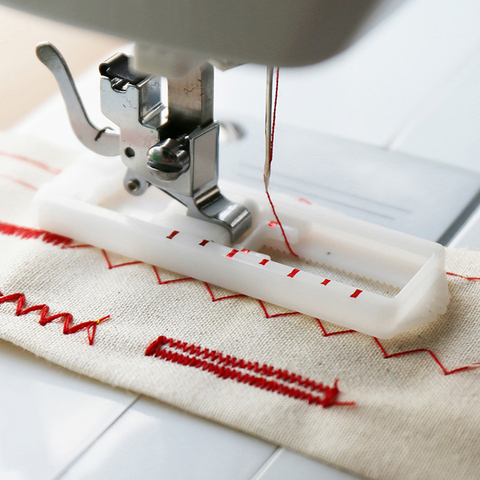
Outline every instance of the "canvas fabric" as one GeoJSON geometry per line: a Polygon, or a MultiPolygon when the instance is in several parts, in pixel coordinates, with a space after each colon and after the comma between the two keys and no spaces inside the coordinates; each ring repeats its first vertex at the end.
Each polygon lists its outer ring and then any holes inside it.
{"type": "MultiPolygon", "coordinates": [[[[301,315],[197,281],[184,279],[179,275],[90,247],[71,248],[78,244],[4,226],[0,238],[0,299],[18,293],[20,297],[0,303],[0,337],[61,366],[117,387],[138,392],[369,478],[388,479],[475,479],[480,471],[480,369],[470,368],[480,361],[480,283],[449,275],[452,298],[447,314],[434,323],[400,335],[390,340],[379,340],[301,315]],[[177,352],[176,361],[188,356],[201,363],[180,364],[157,355],[145,355],[149,346],[151,352],[166,351],[177,352]],[[228,361],[217,356],[221,353],[237,359],[231,369],[243,371],[245,383],[228,377],[228,361]],[[183,350],[168,345],[150,346],[161,336],[183,342],[183,350]],[[64,334],[66,315],[41,324],[41,320],[62,313],[71,313],[70,334],[64,334]],[[287,380],[270,375],[277,368],[302,376],[287,380]],[[267,390],[268,380],[289,387],[291,392],[267,390]],[[330,391],[314,391],[305,379],[330,386],[330,391]],[[39,305],[45,306],[21,315],[23,309],[39,305]],[[74,333],[74,325],[88,325],[74,333]],[[95,320],[110,315],[107,320],[95,324],[95,320]],[[202,353],[201,347],[218,354],[202,353]],[[295,397],[295,388],[305,394],[295,397]],[[318,397],[323,403],[308,403],[318,397]],[[24,303],[18,311],[21,295],[24,303]]],[[[0,223],[33,228],[31,221],[31,201],[37,188],[75,160],[76,152],[5,134],[0,137],[0,223]]],[[[480,277],[480,252],[448,250],[447,271],[466,276],[480,277]]]]}

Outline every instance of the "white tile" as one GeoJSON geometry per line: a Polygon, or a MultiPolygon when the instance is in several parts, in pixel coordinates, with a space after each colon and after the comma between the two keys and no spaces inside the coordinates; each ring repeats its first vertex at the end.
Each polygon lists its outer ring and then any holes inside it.
{"type": "Polygon", "coordinates": [[[287,449],[281,448],[271,458],[252,480],[295,480],[299,479],[304,480],[356,480],[358,477],[328,465],[316,461],[312,459],[291,451],[287,449]]]}
{"type": "Polygon", "coordinates": [[[91,443],[125,410],[135,397],[121,390],[116,390],[48,363],[23,350],[4,341],[0,342],[0,478],[20,480],[26,479],[39,480],[52,478],[68,465],[75,457],[91,443]]]}
{"type": "Polygon", "coordinates": [[[140,479],[145,480],[162,478],[179,480],[186,479],[225,480],[250,479],[274,451],[275,446],[236,431],[191,415],[142,397],[80,458],[62,478],[62,480],[72,480],[76,479],[105,480],[140,479]]]}

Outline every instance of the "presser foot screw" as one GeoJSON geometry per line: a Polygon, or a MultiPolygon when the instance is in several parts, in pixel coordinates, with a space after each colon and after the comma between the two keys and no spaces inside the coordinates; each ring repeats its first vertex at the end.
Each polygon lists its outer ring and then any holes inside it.
{"type": "Polygon", "coordinates": [[[129,192],[133,193],[138,191],[140,187],[140,182],[136,179],[132,179],[127,182],[126,187],[129,192]]]}

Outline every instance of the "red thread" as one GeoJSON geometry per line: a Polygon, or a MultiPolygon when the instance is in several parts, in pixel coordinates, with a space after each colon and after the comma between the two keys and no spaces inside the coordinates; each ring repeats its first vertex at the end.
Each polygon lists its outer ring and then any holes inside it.
{"type": "Polygon", "coordinates": [[[324,285],[325,286],[327,285],[332,281],[328,279],[324,279],[321,283],[321,285],[324,285]]]}
{"type": "MultiPolygon", "coordinates": [[[[195,280],[194,278],[190,277],[185,277],[163,281],[161,279],[155,266],[152,266],[155,275],[157,279],[159,285],[162,285],[172,283],[187,281],[195,280]]],[[[120,266],[127,265],[129,264],[121,264],[123,265],[118,265],[120,266]]]]}
{"type": "Polygon", "coordinates": [[[449,272],[446,272],[447,275],[449,275],[462,278],[466,280],[472,281],[476,281],[480,280],[480,277],[468,277],[461,275],[449,272]]]}
{"type": "Polygon", "coordinates": [[[0,233],[5,235],[18,237],[22,239],[38,239],[45,243],[49,243],[58,246],[68,246],[73,240],[69,238],[42,230],[18,226],[2,222],[0,222],[0,233]]]}
{"type": "Polygon", "coordinates": [[[293,278],[301,271],[298,269],[294,268],[287,276],[291,278],[293,278]]]}
{"type": "Polygon", "coordinates": [[[22,161],[30,164],[49,172],[54,174],[58,174],[62,170],[54,168],[47,164],[18,154],[11,153],[0,151],[0,155],[22,161]]]}
{"type": "Polygon", "coordinates": [[[204,246],[209,243],[209,240],[204,240],[206,239],[202,240],[203,241],[198,244],[203,247],[204,246]]]}
{"type": "Polygon", "coordinates": [[[232,258],[240,251],[236,249],[232,249],[226,256],[228,258],[232,258]]]}
{"type": "Polygon", "coordinates": [[[342,330],[330,332],[327,332],[322,323],[318,318],[315,318],[321,330],[322,330],[323,336],[327,337],[330,336],[339,335],[349,333],[357,333],[356,331],[352,329],[346,330],[342,330]]]}
{"type": "Polygon", "coordinates": [[[175,230],[173,231],[172,232],[172,233],[165,238],[169,239],[173,239],[178,233],[179,235],[179,231],[175,230]]]}
{"type": "Polygon", "coordinates": [[[284,369],[279,369],[269,365],[249,361],[191,344],[163,336],[160,336],[146,348],[145,355],[160,358],[180,365],[198,368],[224,379],[230,379],[256,387],[306,401],[310,404],[320,405],[325,408],[335,405],[354,405],[354,402],[338,402],[337,398],[340,392],[338,388],[338,380],[335,380],[333,387],[328,386],[284,369]],[[315,392],[319,392],[324,394],[323,398],[303,389],[309,389],[315,392]],[[280,382],[295,384],[302,388],[292,387],[280,382]],[[182,354],[168,348],[180,350],[182,354]],[[241,370],[257,374],[252,375],[241,370]],[[274,379],[268,379],[264,377],[273,377],[274,379]]]}
{"type": "Polygon", "coordinates": [[[234,294],[221,297],[215,297],[208,283],[204,282],[204,284],[212,300],[212,302],[222,301],[223,300],[236,298],[245,297],[245,295],[243,294],[234,294]]]}
{"type": "Polygon", "coordinates": [[[28,189],[38,190],[37,187],[34,186],[28,183],[23,181],[4,174],[0,174],[0,177],[7,179],[25,187],[30,188],[28,189]]]}
{"type": "Polygon", "coordinates": [[[259,264],[263,266],[267,264],[269,261],[269,259],[264,259],[260,261],[259,264]]]}
{"type": "Polygon", "coordinates": [[[97,325],[109,319],[110,315],[105,316],[97,320],[84,322],[76,325],[71,325],[74,317],[69,313],[61,313],[49,316],[49,306],[45,305],[46,304],[31,306],[33,307],[23,308],[26,302],[25,294],[17,293],[5,296],[0,292],[0,304],[8,302],[17,302],[16,311],[15,315],[20,316],[35,312],[40,311],[40,317],[39,324],[43,326],[57,319],[62,319],[64,325],[63,330],[63,334],[69,335],[84,329],[87,331],[88,342],[93,346],[97,325]]]}
{"type": "MultiPolygon", "coordinates": [[[[275,94],[274,99],[273,115],[271,131],[270,136],[270,148],[269,169],[270,171],[273,158],[274,136],[275,136],[276,120],[278,98],[279,76],[279,67],[276,70],[275,94]]],[[[282,224],[277,214],[272,200],[268,190],[266,182],[266,178],[264,176],[264,181],[266,189],[266,194],[276,221],[279,226],[286,245],[288,249],[293,256],[298,257],[298,255],[293,251],[289,242],[282,224]]]]}
{"type": "Polygon", "coordinates": [[[296,315],[300,313],[298,312],[285,312],[274,314],[269,314],[263,302],[264,301],[258,300],[259,303],[267,319],[281,317],[285,316],[296,315]]]}
{"type": "Polygon", "coordinates": [[[389,358],[401,356],[411,354],[422,352],[428,353],[439,366],[445,375],[449,375],[454,373],[471,369],[480,366],[480,363],[476,363],[471,365],[461,367],[451,370],[447,370],[440,361],[433,351],[429,349],[422,348],[410,350],[388,354],[381,343],[377,338],[373,337],[374,340],[379,347],[383,354],[385,358],[389,358]]]}
{"type": "Polygon", "coordinates": [[[353,298],[357,298],[362,292],[362,290],[358,289],[356,289],[354,293],[349,297],[353,298]]]}
{"type": "MultiPolygon", "coordinates": [[[[439,359],[432,350],[423,348],[404,351],[398,352],[392,354],[388,354],[383,346],[380,342],[376,337],[372,337],[386,359],[416,353],[423,352],[428,353],[437,364],[445,375],[448,375],[459,372],[473,369],[479,367],[480,363],[474,363],[470,365],[460,367],[449,370],[443,365],[439,359]]],[[[320,328],[321,328],[323,335],[327,337],[329,336],[345,334],[357,333],[354,329],[329,332],[327,332],[322,323],[319,319],[316,319],[320,328]]]]}
{"type": "Polygon", "coordinates": [[[132,261],[114,265],[111,263],[106,251],[102,249],[102,252],[107,262],[109,270],[110,269],[117,268],[129,265],[134,265],[144,263],[140,261],[132,261]]]}

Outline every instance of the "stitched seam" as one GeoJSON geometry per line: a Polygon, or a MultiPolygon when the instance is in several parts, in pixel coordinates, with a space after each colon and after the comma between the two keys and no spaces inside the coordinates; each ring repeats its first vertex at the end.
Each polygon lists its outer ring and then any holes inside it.
{"type": "Polygon", "coordinates": [[[338,388],[338,379],[334,380],[334,386],[328,386],[297,374],[271,366],[241,359],[212,350],[163,336],[160,336],[148,346],[145,352],[145,356],[153,356],[177,364],[195,368],[199,368],[220,378],[234,380],[239,383],[245,383],[251,386],[280,394],[308,402],[309,404],[320,405],[325,408],[335,405],[353,406],[356,402],[339,402],[337,399],[340,392],[338,388]],[[303,388],[293,387],[280,382],[295,383],[303,388]],[[306,389],[322,393],[323,397],[315,394],[306,389]],[[247,372],[253,372],[258,375],[253,375],[247,372]],[[276,379],[269,379],[265,377],[273,377],[276,379]]]}

